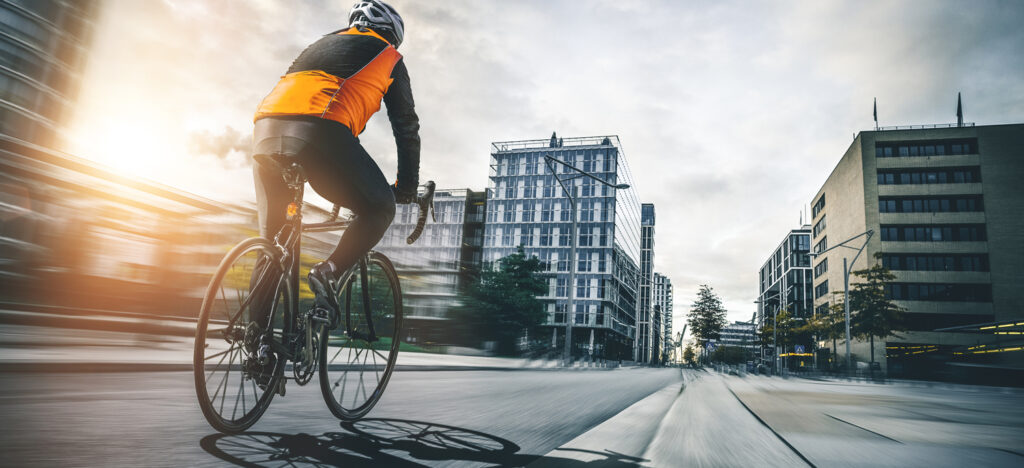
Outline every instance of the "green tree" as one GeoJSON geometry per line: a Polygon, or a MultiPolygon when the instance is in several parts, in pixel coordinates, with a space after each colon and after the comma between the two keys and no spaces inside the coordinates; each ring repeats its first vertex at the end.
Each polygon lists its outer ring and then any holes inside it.
{"type": "Polygon", "coordinates": [[[683,352],[682,358],[685,364],[691,364],[695,363],[695,353],[692,345],[687,345],[683,352]]]}
{"type": "Polygon", "coordinates": [[[479,281],[469,288],[465,304],[456,314],[456,319],[467,325],[470,332],[475,333],[487,340],[497,341],[497,353],[504,355],[516,354],[516,341],[527,331],[535,331],[544,320],[546,316],[543,303],[536,297],[546,293],[549,285],[542,274],[543,266],[539,259],[534,256],[527,257],[521,245],[517,251],[499,260],[497,269],[482,272],[479,281]]]}
{"type": "Polygon", "coordinates": [[[701,285],[698,294],[698,298],[692,305],[688,315],[687,323],[700,348],[704,347],[709,340],[718,338],[722,329],[726,324],[727,311],[723,306],[720,298],[708,285],[701,285]]]}
{"type": "Polygon", "coordinates": [[[894,303],[885,293],[885,285],[897,277],[879,263],[870,268],[856,271],[853,274],[863,280],[854,284],[849,294],[851,310],[851,334],[859,338],[870,340],[872,370],[874,361],[874,341],[876,337],[881,339],[891,336],[898,336],[896,332],[905,331],[905,310],[894,303]]]}

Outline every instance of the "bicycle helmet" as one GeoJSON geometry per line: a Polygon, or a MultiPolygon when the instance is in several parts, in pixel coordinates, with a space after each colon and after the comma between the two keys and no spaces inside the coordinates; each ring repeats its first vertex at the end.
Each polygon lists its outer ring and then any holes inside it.
{"type": "Polygon", "coordinates": [[[369,0],[355,3],[349,13],[349,27],[366,27],[376,31],[390,33],[393,45],[396,49],[401,43],[404,36],[404,22],[400,16],[394,8],[382,1],[376,0],[369,0]]]}

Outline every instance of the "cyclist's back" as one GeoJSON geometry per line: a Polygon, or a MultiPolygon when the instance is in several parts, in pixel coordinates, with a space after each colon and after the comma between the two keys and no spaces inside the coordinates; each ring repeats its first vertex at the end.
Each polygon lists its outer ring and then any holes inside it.
{"type": "MultiPolygon", "coordinates": [[[[396,50],[404,34],[404,25],[394,9],[379,0],[357,2],[350,14],[350,27],[324,36],[301,53],[268,96],[260,104],[255,117],[254,154],[288,154],[299,159],[314,190],[328,200],[352,210],[354,217],[336,249],[327,260],[314,267],[311,273],[311,284],[320,297],[324,289],[379,241],[394,217],[396,200],[405,204],[415,197],[418,184],[419,147],[418,118],[415,112],[408,73],[401,55],[396,50]],[[393,188],[378,167],[357,139],[370,117],[379,110],[382,99],[387,108],[398,150],[398,177],[393,188]]],[[[285,222],[285,212],[291,193],[274,170],[255,165],[254,171],[262,237],[272,237],[285,222]]]]}

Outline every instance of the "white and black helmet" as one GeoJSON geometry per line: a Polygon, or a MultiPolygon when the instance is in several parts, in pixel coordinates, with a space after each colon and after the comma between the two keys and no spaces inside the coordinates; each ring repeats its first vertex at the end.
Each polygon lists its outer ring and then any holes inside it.
{"type": "Polygon", "coordinates": [[[393,46],[397,48],[402,42],[404,35],[404,24],[402,19],[394,8],[382,1],[376,0],[358,1],[351,9],[349,15],[349,27],[363,27],[390,32],[393,36],[394,41],[393,46]]]}

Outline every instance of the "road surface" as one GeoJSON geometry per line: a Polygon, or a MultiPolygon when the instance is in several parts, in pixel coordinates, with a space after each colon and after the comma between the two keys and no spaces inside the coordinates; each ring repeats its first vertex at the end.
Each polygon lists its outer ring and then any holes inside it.
{"type": "Polygon", "coordinates": [[[74,373],[0,373],[0,448],[5,466],[407,466],[603,466],[1023,466],[1024,396],[1020,391],[960,386],[887,385],[733,376],[684,369],[625,369],[396,372],[382,401],[365,421],[344,425],[330,416],[315,385],[289,388],[286,398],[276,398],[263,419],[244,435],[221,435],[208,427],[196,404],[191,374],[186,372],[74,373]]]}

